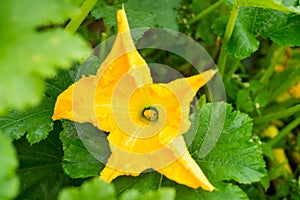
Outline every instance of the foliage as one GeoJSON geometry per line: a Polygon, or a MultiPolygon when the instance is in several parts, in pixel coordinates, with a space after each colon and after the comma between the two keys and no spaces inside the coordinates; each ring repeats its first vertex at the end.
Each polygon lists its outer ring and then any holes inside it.
{"type": "MultiPolygon", "coordinates": [[[[253,52],[257,51],[259,46],[259,42],[256,38],[258,37],[269,38],[278,44],[283,45],[296,46],[300,44],[300,37],[297,33],[300,22],[300,16],[293,14],[286,14],[279,11],[260,8],[254,7],[241,7],[234,28],[231,40],[229,42],[227,49],[230,54],[240,59],[250,56],[253,52]]],[[[225,31],[225,27],[229,18],[225,16],[226,17],[221,17],[215,21],[213,28],[216,30],[216,33],[223,36],[225,31]]]]}
{"type": "MultiPolygon", "coordinates": [[[[59,199],[65,200],[66,199],[105,199],[112,200],[116,199],[115,196],[115,190],[112,184],[108,184],[105,182],[99,180],[95,178],[85,183],[80,187],[78,188],[70,188],[63,190],[59,197],[59,199]]],[[[175,193],[174,189],[168,188],[161,188],[155,191],[150,191],[144,194],[142,194],[136,190],[134,189],[129,190],[124,193],[120,198],[122,200],[136,200],[140,199],[149,200],[170,200],[174,199],[175,195],[175,193]]]]}
{"type": "MultiPolygon", "coordinates": [[[[103,168],[103,164],[96,159],[92,154],[87,151],[85,146],[82,142],[80,137],[77,133],[78,129],[77,129],[79,125],[75,126],[73,122],[64,121],[63,125],[64,129],[61,134],[60,138],[63,143],[64,151],[64,156],[62,164],[66,174],[73,178],[82,178],[99,175],[102,168],[103,168]]],[[[103,132],[100,131],[91,125],[89,124],[85,124],[82,126],[80,126],[80,129],[85,129],[81,131],[85,131],[90,134],[97,137],[91,138],[90,142],[96,142],[95,146],[100,146],[98,151],[105,155],[109,155],[110,151],[106,137],[103,132]]]]}
{"type": "Polygon", "coordinates": [[[1,44],[0,71],[0,90],[1,94],[0,103],[0,114],[10,108],[19,109],[29,105],[37,104],[41,99],[41,95],[44,90],[44,84],[41,78],[54,76],[56,67],[67,68],[70,62],[81,57],[87,52],[88,48],[87,43],[78,36],[72,36],[56,25],[61,23],[76,12],[77,6],[67,1],[51,0],[35,1],[31,0],[21,1],[14,0],[2,2],[0,18],[4,23],[1,23],[1,30],[8,30],[6,31],[1,31],[0,44],[1,44]],[[51,28],[51,26],[56,27],[58,28],[51,28]]]}
{"type": "Polygon", "coordinates": [[[25,138],[18,139],[14,144],[18,153],[18,156],[20,164],[19,168],[17,171],[20,178],[20,190],[19,195],[16,199],[56,199],[59,191],[64,187],[68,185],[72,184],[71,179],[64,173],[61,165],[62,155],[63,154],[61,144],[58,137],[58,133],[60,128],[61,127],[57,126],[47,139],[37,144],[31,145],[28,142],[25,138]]]}
{"type": "MultiPolygon", "coordinates": [[[[124,7],[126,8],[126,12],[128,16],[129,23],[132,24],[131,28],[152,27],[157,26],[177,30],[178,26],[176,21],[177,15],[175,8],[180,7],[180,0],[162,0],[157,4],[150,1],[129,0],[124,3],[124,7]]],[[[117,29],[117,25],[116,21],[115,16],[116,11],[121,8],[121,4],[109,5],[102,1],[99,1],[95,7],[92,12],[93,17],[97,19],[104,18],[106,23],[111,26],[117,29]]]]}
{"type": "Polygon", "coordinates": [[[4,134],[0,132],[0,156],[1,154],[0,161],[0,199],[7,200],[5,199],[10,199],[14,198],[17,194],[18,193],[19,179],[17,176],[15,171],[18,166],[18,161],[17,159],[15,150],[9,140],[4,134]]]}
{"type": "MultiPolygon", "coordinates": [[[[98,1],[86,17],[78,10],[83,1],[50,0],[36,1],[28,0],[19,2],[14,0],[1,3],[1,9],[0,103],[0,199],[148,199],[166,200],[181,199],[299,199],[300,147],[299,127],[300,67],[300,4],[298,0],[249,0],[164,0],[155,2],[148,0],[112,0],[98,1]],[[88,45],[94,46],[116,33],[117,23],[115,13],[123,4],[126,10],[131,28],[150,27],[154,26],[176,30],[188,35],[203,46],[217,64],[225,86],[227,103],[217,102],[207,103],[211,96],[205,89],[200,91],[199,98],[190,117],[192,124],[190,129],[184,136],[191,154],[208,178],[217,189],[212,192],[187,187],[174,182],[153,171],[146,172],[137,177],[125,176],[119,177],[109,184],[97,179],[110,152],[106,137],[108,133],[103,132],[88,123],[82,124],[64,120],[53,122],[51,118],[57,96],[83,75],[94,75],[103,57],[102,53],[109,51],[109,45],[94,52],[95,56],[91,56],[84,62],[80,59],[87,53],[88,45]],[[64,30],[70,20],[77,23],[77,19],[85,19],[74,35],[64,30]],[[101,158],[101,162],[94,156],[96,152],[101,158]],[[85,137],[81,132],[87,132],[89,137],[85,137]]],[[[161,63],[172,67],[185,76],[193,75],[196,71],[184,59],[171,53],[150,49],[139,50],[146,60],[152,63],[161,63]]],[[[86,0],[84,5],[91,5],[96,1],[86,0]]],[[[146,28],[140,34],[147,34],[146,28]]]]}

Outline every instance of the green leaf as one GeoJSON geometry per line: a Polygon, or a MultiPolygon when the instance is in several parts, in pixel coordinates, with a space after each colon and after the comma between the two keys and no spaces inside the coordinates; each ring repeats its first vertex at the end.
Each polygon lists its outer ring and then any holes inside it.
{"type": "Polygon", "coordinates": [[[267,196],[267,195],[264,190],[263,191],[261,187],[257,187],[257,185],[243,185],[243,189],[245,193],[247,193],[248,198],[252,200],[252,199],[259,200],[263,200],[268,199],[267,196]]]}
{"type": "Polygon", "coordinates": [[[26,136],[28,140],[31,144],[38,142],[47,137],[48,133],[52,130],[53,126],[53,122],[51,118],[53,112],[54,102],[52,98],[45,97],[40,105],[32,108],[25,111],[20,112],[14,111],[9,112],[5,117],[0,117],[0,129],[8,136],[12,139],[19,139],[27,132],[26,136]]]}
{"type": "Polygon", "coordinates": [[[131,190],[127,191],[121,196],[120,200],[141,200],[139,199],[148,200],[171,200],[175,199],[175,189],[171,188],[159,188],[158,190],[154,191],[150,191],[144,194],[140,193],[136,190],[131,190]]]}
{"type": "Polygon", "coordinates": [[[263,187],[266,192],[267,190],[270,186],[270,179],[269,175],[267,175],[263,177],[260,182],[263,187]]]}
{"type": "Polygon", "coordinates": [[[172,187],[176,189],[176,200],[186,199],[193,200],[215,200],[234,199],[245,200],[249,198],[247,196],[244,192],[244,191],[237,186],[230,184],[231,183],[223,184],[217,189],[219,190],[214,190],[213,192],[209,192],[201,189],[194,189],[181,185],[175,183],[168,180],[164,180],[162,184],[164,188],[165,187],[172,187]]]}
{"type": "Polygon", "coordinates": [[[254,109],[254,104],[252,100],[251,101],[250,93],[249,89],[243,89],[238,92],[237,97],[236,104],[237,102],[237,108],[243,111],[250,112],[252,112],[254,109]]]}
{"type": "Polygon", "coordinates": [[[288,162],[288,160],[285,160],[284,162],[274,165],[270,168],[269,172],[269,176],[270,180],[274,180],[282,176],[287,176],[287,172],[285,167],[288,162]]]}
{"type": "MultiPolygon", "coordinates": [[[[213,104],[211,108],[211,112],[213,113],[217,113],[218,114],[207,115],[201,118],[200,119],[201,115],[198,117],[199,123],[197,123],[197,130],[201,131],[202,133],[206,133],[205,137],[203,139],[201,135],[196,132],[196,134],[197,134],[194,141],[191,146],[196,143],[194,142],[198,140],[202,141],[197,143],[202,146],[198,146],[197,150],[199,158],[203,158],[204,157],[214,148],[220,137],[222,133],[222,128],[224,125],[226,114],[227,109],[226,104],[225,104],[219,103],[221,104],[213,104]],[[201,124],[205,124],[207,125],[201,127],[200,122],[201,120],[201,124]]],[[[197,114],[199,115],[199,111],[197,114]]]]}
{"type": "MultiPolygon", "coordinates": [[[[95,178],[91,180],[84,183],[81,187],[77,188],[67,188],[62,191],[59,196],[59,200],[69,200],[67,199],[74,200],[90,199],[109,200],[113,200],[117,199],[115,193],[114,184],[109,184],[101,180],[95,178]]],[[[139,199],[148,200],[173,200],[175,197],[175,190],[170,188],[161,188],[155,191],[149,191],[145,193],[142,193],[135,189],[128,190],[118,199],[123,200],[141,200],[139,199]]]]}
{"type": "MultiPolygon", "coordinates": [[[[260,36],[264,38],[269,38],[275,42],[281,45],[300,46],[300,36],[298,33],[298,28],[300,24],[300,15],[289,14],[285,14],[279,11],[259,8],[251,7],[241,7],[236,21],[232,36],[228,44],[227,49],[228,53],[240,59],[245,58],[249,56],[259,48],[259,42],[256,38],[260,36]]],[[[227,16],[221,17],[216,20],[213,25],[213,28],[216,33],[222,36],[224,35],[226,25],[228,20],[227,16]]]]}
{"type": "Polygon", "coordinates": [[[275,160],[274,155],[272,150],[272,146],[266,142],[263,142],[262,144],[262,148],[264,156],[266,156],[271,162],[275,162],[275,160]]]}
{"type": "Polygon", "coordinates": [[[131,189],[133,190],[129,190],[123,193],[123,195],[121,195],[120,200],[138,200],[142,198],[142,196],[137,190],[131,189]]]}
{"type": "MultiPolygon", "coordinates": [[[[259,43],[249,30],[249,21],[245,23],[238,17],[236,21],[232,36],[230,40],[226,49],[230,55],[232,55],[240,59],[242,59],[248,57],[249,55],[257,50],[259,46],[259,43]]],[[[228,19],[227,15],[226,17],[222,17],[217,19],[212,26],[216,33],[220,34],[222,36],[224,35],[225,29],[226,24],[228,20],[228,19]]],[[[241,15],[240,13],[239,16],[241,15]]]]}
{"type": "Polygon", "coordinates": [[[62,151],[61,144],[58,137],[58,134],[61,128],[57,122],[54,130],[45,141],[43,141],[37,144],[30,145],[24,137],[22,139],[15,141],[15,146],[17,150],[20,164],[18,171],[18,175],[20,176],[21,182],[20,195],[19,193],[18,199],[38,199],[51,200],[56,199],[59,191],[64,187],[71,184],[71,180],[63,171],[61,165],[62,155],[62,151]]]}
{"type": "MultiPolygon", "coordinates": [[[[177,19],[177,13],[175,9],[180,6],[181,0],[162,0],[155,3],[150,0],[138,1],[140,0],[128,0],[124,5],[128,19],[130,27],[131,28],[152,27],[157,26],[165,28],[173,29],[174,30],[178,30],[177,19]]],[[[103,1],[99,1],[96,5],[91,14],[97,19],[104,18],[106,23],[116,28],[117,24],[116,17],[116,11],[121,8],[121,4],[117,4],[112,6],[105,4],[103,1]]]]}
{"type": "Polygon", "coordinates": [[[44,24],[46,22],[53,22],[58,23],[62,22],[73,14],[77,11],[77,7],[65,0],[61,1],[57,0],[49,1],[51,0],[45,0],[41,2],[37,3],[36,1],[32,0],[26,0],[21,2],[13,0],[6,3],[2,6],[10,10],[2,10],[6,11],[1,13],[1,17],[7,16],[7,23],[14,23],[17,25],[27,29],[31,29],[35,26],[39,26],[44,24]],[[29,12],[25,15],[21,12],[30,8],[32,12],[29,12]],[[46,8],[47,12],[44,12],[46,8]],[[12,11],[10,12],[7,11],[12,11]]]}
{"type": "MultiPolygon", "coordinates": [[[[250,118],[245,114],[236,111],[232,113],[232,106],[227,105],[225,122],[220,137],[215,145],[209,153],[202,159],[196,159],[201,168],[213,184],[223,181],[227,181],[233,180],[239,183],[245,184],[249,184],[253,182],[258,182],[262,177],[266,175],[265,164],[263,159],[261,145],[252,138],[252,124],[250,118]]],[[[209,126],[214,126],[207,122],[207,116],[213,115],[212,110],[214,104],[206,104],[200,109],[199,128],[197,133],[198,137],[194,142],[198,144],[196,146],[202,145],[205,137],[211,137],[207,135],[209,126]]],[[[197,149],[192,149],[192,155],[197,154],[199,158],[203,157],[199,153],[199,148],[197,149]]],[[[216,103],[220,105],[224,103],[216,103]]]]}
{"type": "Polygon", "coordinates": [[[156,191],[151,191],[145,194],[145,195],[144,199],[147,200],[171,200],[175,199],[175,190],[171,188],[161,188],[156,191]]]}
{"type": "Polygon", "coordinates": [[[275,0],[262,0],[264,1],[258,0],[239,0],[238,3],[239,5],[244,6],[248,6],[257,7],[261,8],[278,10],[284,12],[289,12],[300,13],[300,8],[298,5],[297,7],[293,6],[287,6],[282,3],[282,0],[281,1],[275,0]]]}
{"type": "Polygon", "coordinates": [[[31,145],[32,144],[39,142],[47,137],[49,133],[53,128],[53,120],[51,119],[56,99],[59,94],[70,85],[71,85],[76,76],[78,69],[79,68],[75,66],[69,70],[59,70],[57,76],[52,79],[46,80],[47,89],[42,102],[37,106],[29,108],[24,111],[10,111],[6,116],[0,117],[0,129],[8,136],[12,139],[18,139],[22,137],[26,132],[27,134],[26,136],[31,145]]]}
{"type": "Polygon", "coordinates": [[[66,174],[73,178],[82,178],[94,176],[99,176],[101,170],[110,154],[110,151],[106,137],[106,135],[101,131],[89,124],[88,123],[82,124],[66,121],[64,121],[63,126],[64,130],[61,134],[60,138],[63,143],[64,152],[64,156],[62,164],[64,170],[66,174]]]}
{"type": "Polygon", "coordinates": [[[247,195],[237,186],[224,181],[235,181],[239,183],[248,184],[259,181],[267,176],[261,148],[258,142],[253,140],[252,135],[252,124],[250,119],[247,115],[236,111],[232,113],[232,108],[229,104],[221,103],[205,104],[200,110],[199,117],[195,116],[191,118],[192,122],[191,130],[186,134],[197,131],[195,138],[189,149],[191,154],[195,156],[197,162],[208,178],[217,189],[212,192],[205,191],[200,188],[196,190],[176,183],[164,178],[161,186],[176,187],[176,199],[184,199],[187,197],[192,200],[201,199],[210,200],[221,199],[248,199],[247,195]],[[218,136],[217,129],[221,130],[221,135],[218,136]],[[194,120],[199,120],[198,128],[196,124],[194,120]],[[216,124],[224,126],[216,128],[216,124]],[[226,117],[223,124],[222,117],[226,117]],[[225,114],[222,113],[225,106],[225,114]]]}
{"type": "Polygon", "coordinates": [[[18,166],[17,155],[16,157],[16,152],[13,146],[10,142],[9,138],[7,138],[4,134],[0,132],[0,199],[3,200],[12,199],[17,195],[19,188],[19,179],[17,176],[15,171],[18,166]]]}
{"type": "MultiPolygon", "coordinates": [[[[237,3],[240,6],[245,6],[256,7],[260,8],[278,10],[284,12],[300,13],[300,7],[296,0],[262,0],[264,1],[258,0],[238,0],[237,3]]],[[[223,0],[230,5],[234,5],[234,0],[223,0]]]]}
{"type": "Polygon", "coordinates": [[[114,183],[116,190],[116,196],[118,196],[122,195],[125,191],[130,190],[132,189],[137,190],[142,193],[146,193],[148,191],[153,190],[157,190],[159,187],[162,177],[158,172],[152,171],[154,172],[149,172],[143,173],[137,177],[127,176],[123,176],[119,177],[112,182],[114,183]]]}
{"type": "Polygon", "coordinates": [[[42,26],[48,26],[52,23],[62,23],[72,14],[77,10],[75,6],[66,1],[54,0],[47,0],[41,1],[27,0],[20,2],[16,0],[6,1],[1,4],[2,11],[0,15],[1,24],[0,29],[6,31],[1,31],[0,38],[0,43],[1,47],[0,54],[0,114],[10,108],[20,109],[30,105],[36,105],[41,99],[42,92],[44,91],[44,84],[41,78],[50,77],[54,75],[57,67],[62,67],[66,68],[72,60],[81,58],[89,49],[86,43],[79,36],[73,36],[61,29],[55,29],[45,28],[42,26]],[[24,10],[29,11],[24,14],[24,10]]]}
{"type": "Polygon", "coordinates": [[[299,46],[300,46],[299,25],[300,27],[300,15],[283,15],[281,19],[281,20],[276,21],[278,22],[273,24],[269,27],[266,32],[261,35],[264,37],[268,37],[272,40],[280,45],[299,46]]]}
{"type": "Polygon", "coordinates": [[[242,22],[238,19],[237,19],[234,30],[233,31],[233,35],[229,43],[228,42],[227,50],[234,56],[241,59],[249,56],[258,49],[259,45],[259,43],[253,35],[248,31],[247,24],[242,22]]]}
{"type": "Polygon", "coordinates": [[[97,178],[96,178],[84,183],[81,187],[77,188],[67,188],[62,191],[59,195],[59,200],[76,200],[91,199],[108,200],[112,200],[116,199],[115,196],[115,191],[113,185],[100,180],[97,178]]]}

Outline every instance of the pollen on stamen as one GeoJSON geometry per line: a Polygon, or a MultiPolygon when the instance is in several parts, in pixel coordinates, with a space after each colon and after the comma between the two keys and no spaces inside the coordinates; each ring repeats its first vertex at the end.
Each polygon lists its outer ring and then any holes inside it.
{"type": "Polygon", "coordinates": [[[149,107],[145,108],[142,112],[142,116],[148,120],[149,121],[154,122],[152,121],[157,121],[158,117],[158,112],[156,108],[154,107],[149,107]]]}

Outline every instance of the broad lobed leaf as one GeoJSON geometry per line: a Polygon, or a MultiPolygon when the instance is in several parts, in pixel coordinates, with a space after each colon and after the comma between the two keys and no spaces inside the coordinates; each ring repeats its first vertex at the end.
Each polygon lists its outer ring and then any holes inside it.
{"type": "Polygon", "coordinates": [[[18,166],[18,162],[15,150],[8,137],[6,136],[1,132],[0,133],[0,199],[5,200],[12,199],[17,196],[17,195],[19,188],[19,179],[17,176],[15,171],[18,166]]]}
{"type": "Polygon", "coordinates": [[[92,199],[101,199],[114,200],[115,198],[115,191],[113,185],[111,185],[107,183],[96,178],[84,183],[81,187],[77,188],[67,188],[63,190],[60,194],[58,199],[63,200],[73,200],[92,199]]]}
{"type": "Polygon", "coordinates": [[[113,183],[116,189],[116,193],[117,197],[122,196],[126,191],[131,190],[137,190],[142,193],[147,193],[145,192],[153,190],[157,190],[160,188],[160,184],[162,179],[162,175],[157,172],[149,170],[152,172],[147,172],[143,173],[137,177],[127,176],[123,176],[119,177],[113,181],[113,183]]]}
{"type": "Polygon", "coordinates": [[[61,200],[66,200],[70,199],[74,200],[89,199],[101,199],[114,200],[118,199],[123,200],[141,200],[139,199],[148,200],[173,200],[175,197],[175,190],[171,188],[161,188],[155,191],[149,191],[142,193],[137,190],[133,189],[127,191],[119,198],[116,197],[114,186],[96,178],[84,183],[81,187],[77,188],[69,188],[65,189],[60,193],[59,198],[61,200]]]}
{"type": "Polygon", "coordinates": [[[263,0],[265,1],[257,0],[239,0],[238,3],[239,5],[244,6],[249,6],[262,8],[278,10],[284,12],[289,12],[300,13],[300,8],[298,4],[295,2],[298,2],[294,0],[294,5],[286,5],[286,0],[281,1],[275,0],[263,0]]]}
{"type": "Polygon", "coordinates": [[[19,195],[16,199],[39,199],[50,200],[57,199],[58,192],[64,187],[71,184],[71,179],[63,172],[61,164],[62,156],[62,147],[58,137],[58,134],[60,130],[59,124],[56,124],[56,126],[47,139],[37,144],[30,145],[24,137],[14,142],[16,148],[18,153],[18,157],[20,164],[19,168],[17,172],[20,178],[20,191],[19,195]]]}
{"type": "Polygon", "coordinates": [[[73,122],[67,121],[63,121],[63,130],[60,136],[61,141],[63,142],[64,152],[63,163],[62,161],[63,168],[66,174],[73,178],[84,178],[94,176],[99,176],[101,170],[104,166],[104,164],[110,154],[108,143],[105,134],[90,124],[78,124],[73,122]],[[96,156],[102,156],[101,160],[99,160],[94,156],[97,154],[96,156]],[[87,135],[92,136],[88,138],[87,135]],[[93,154],[90,152],[94,150],[93,154]]]}
{"type": "MultiPolygon", "coordinates": [[[[298,28],[300,24],[300,15],[290,14],[286,14],[282,12],[275,10],[266,9],[254,7],[241,7],[235,24],[232,36],[228,44],[227,49],[228,53],[240,59],[245,58],[249,56],[258,49],[259,45],[259,40],[258,42],[257,37],[269,38],[275,42],[281,45],[300,46],[300,36],[298,33],[298,28]]],[[[225,29],[228,19],[227,15],[226,17],[220,17],[214,22],[213,27],[216,33],[222,36],[224,35],[225,29]]]]}
{"type": "MultiPolygon", "coordinates": [[[[247,6],[261,8],[277,10],[284,12],[299,13],[300,13],[300,8],[298,0],[255,0],[239,0],[235,2],[240,6],[247,6]]],[[[223,0],[230,5],[232,5],[234,4],[234,0],[223,0]]]]}
{"type": "Polygon", "coordinates": [[[203,159],[201,155],[201,149],[206,147],[201,146],[205,140],[210,140],[209,137],[214,137],[214,135],[207,135],[208,132],[202,130],[208,130],[212,125],[208,123],[203,123],[201,122],[207,120],[207,117],[213,115],[212,110],[213,104],[207,104],[200,110],[199,127],[197,134],[197,140],[193,141],[201,148],[192,148],[196,146],[192,144],[191,148],[192,154],[201,159],[196,159],[201,168],[212,182],[214,184],[222,181],[233,180],[239,183],[248,184],[260,181],[260,179],[266,175],[265,163],[263,159],[261,147],[259,143],[252,138],[252,122],[248,116],[237,111],[232,112],[232,107],[223,103],[218,103],[226,105],[226,116],[220,137],[215,145],[207,155],[203,159]]]}
{"type": "Polygon", "coordinates": [[[150,191],[144,194],[141,193],[136,190],[131,190],[127,191],[121,196],[120,200],[141,200],[139,199],[148,200],[171,200],[175,199],[175,192],[174,188],[161,188],[155,191],[150,191]]]}
{"type": "Polygon", "coordinates": [[[50,98],[46,97],[40,105],[28,110],[20,112],[14,111],[9,112],[5,117],[0,117],[0,129],[8,136],[12,139],[18,139],[22,137],[26,133],[27,133],[26,137],[31,144],[38,142],[47,137],[49,132],[53,129],[53,122],[51,118],[53,111],[54,101],[50,98]]]}
{"type": "Polygon", "coordinates": [[[1,106],[0,111],[1,114],[9,108],[20,109],[30,105],[36,105],[41,99],[42,92],[44,91],[44,85],[42,78],[54,76],[57,67],[62,67],[66,68],[71,61],[79,58],[86,54],[89,49],[87,43],[78,36],[73,36],[61,29],[57,29],[41,28],[52,23],[63,23],[69,17],[77,11],[77,7],[67,1],[53,0],[36,1],[30,0],[26,0],[21,2],[16,0],[6,1],[1,4],[2,11],[0,14],[0,21],[5,22],[0,25],[0,30],[7,30],[1,32],[0,43],[1,47],[0,66],[0,92],[1,96],[0,101],[1,106]],[[26,10],[26,15],[23,14],[26,10]]]}
{"type": "Polygon", "coordinates": [[[60,70],[55,78],[46,80],[46,93],[42,101],[38,106],[32,107],[23,111],[17,111],[13,110],[9,112],[4,116],[0,118],[0,129],[8,136],[12,139],[18,139],[22,137],[25,133],[28,140],[31,144],[36,143],[46,138],[48,134],[53,128],[53,121],[51,118],[53,113],[53,109],[57,96],[72,83],[75,79],[77,74],[78,68],[74,67],[69,70],[60,70]]]}
{"type": "MultiPolygon", "coordinates": [[[[124,3],[124,5],[130,26],[133,30],[134,28],[149,27],[153,27],[157,26],[171,29],[176,30],[178,29],[177,20],[176,22],[177,17],[177,13],[175,9],[180,6],[181,0],[162,0],[158,2],[154,3],[150,0],[138,1],[140,0],[129,0],[124,3]]],[[[106,23],[116,28],[117,24],[116,17],[116,11],[121,8],[121,4],[114,5],[112,6],[108,5],[102,1],[99,1],[96,5],[91,14],[97,19],[104,18],[106,23]]]]}
{"type": "Polygon", "coordinates": [[[241,189],[237,186],[230,183],[224,184],[218,188],[219,189],[212,192],[205,191],[201,189],[196,190],[185,186],[179,185],[175,183],[165,179],[163,183],[163,187],[174,187],[176,190],[176,200],[180,200],[185,199],[194,200],[219,200],[230,199],[247,200],[248,198],[246,193],[241,189]]]}

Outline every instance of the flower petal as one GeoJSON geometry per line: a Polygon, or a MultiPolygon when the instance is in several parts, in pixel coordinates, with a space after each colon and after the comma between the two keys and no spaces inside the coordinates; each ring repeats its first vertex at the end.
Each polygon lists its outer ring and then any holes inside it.
{"type": "MultiPolygon", "coordinates": [[[[193,93],[194,93],[190,101],[191,101],[193,97],[202,86],[203,86],[213,78],[218,71],[216,70],[211,69],[196,75],[190,77],[178,79],[167,84],[170,89],[175,92],[178,92],[178,94],[182,93],[184,94],[186,90],[188,90],[192,89],[193,93]]],[[[189,92],[188,95],[191,95],[189,92]]]]}
{"type": "Polygon", "coordinates": [[[120,176],[126,175],[137,176],[141,173],[129,173],[123,172],[119,170],[117,170],[112,168],[107,165],[106,165],[104,169],[101,172],[99,179],[103,180],[109,183],[116,178],[120,176]]]}
{"type": "Polygon", "coordinates": [[[96,105],[95,105],[98,121],[98,127],[103,130],[109,132],[112,130],[114,125],[113,107],[121,105],[119,103],[125,96],[126,92],[142,85],[152,83],[152,78],[147,64],[137,51],[131,36],[126,14],[124,9],[118,11],[117,15],[118,23],[118,34],[115,39],[113,46],[108,56],[103,62],[97,72],[97,84],[96,105]],[[124,81],[130,81],[125,83],[124,81]]]}
{"type": "Polygon", "coordinates": [[[101,65],[97,72],[98,81],[102,88],[103,87],[114,88],[121,77],[127,72],[132,75],[135,79],[138,87],[142,85],[152,83],[152,78],[148,67],[145,61],[140,55],[137,50],[131,37],[130,31],[126,15],[124,8],[117,12],[118,26],[118,34],[115,39],[112,49],[107,57],[101,65]]]}
{"type": "Polygon", "coordinates": [[[200,168],[190,155],[186,147],[185,142],[182,136],[177,136],[174,142],[166,146],[161,145],[157,136],[145,139],[146,138],[136,138],[126,134],[120,129],[116,128],[108,137],[112,154],[108,160],[105,168],[101,171],[100,179],[110,182],[119,176],[126,175],[137,176],[144,171],[150,168],[156,170],[170,179],[178,183],[183,184],[196,189],[200,187],[211,192],[214,188],[208,180],[200,168]]]}
{"type": "Polygon", "coordinates": [[[175,144],[173,148],[169,148],[175,153],[176,156],[176,152],[182,152],[184,147],[185,149],[183,155],[182,155],[175,161],[169,165],[161,169],[156,170],[165,176],[170,179],[177,182],[178,183],[186,185],[195,189],[199,188],[200,187],[205,190],[209,191],[213,191],[214,190],[214,186],[209,182],[204,174],[198,165],[193,159],[186,148],[184,140],[182,136],[178,136],[176,140],[175,144]]]}
{"type": "Polygon", "coordinates": [[[181,121],[180,134],[187,132],[190,126],[189,118],[190,110],[190,103],[193,99],[199,89],[212,79],[217,72],[217,70],[208,70],[204,72],[190,77],[178,79],[167,84],[164,85],[169,88],[175,95],[179,101],[180,102],[181,116],[181,121]]]}
{"type": "Polygon", "coordinates": [[[108,182],[110,182],[119,176],[125,175],[138,176],[142,172],[151,166],[153,160],[150,159],[151,153],[156,151],[164,147],[159,143],[157,137],[152,137],[147,139],[143,139],[138,137],[139,133],[139,129],[135,130],[136,136],[135,134],[129,135],[117,127],[109,134],[108,138],[111,151],[112,152],[106,164],[106,167],[101,171],[100,178],[108,182]]]}
{"type": "Polygon", "coordinates": [[[96,88],[94,83],[95,81],[95,76],[88,77],[84,77],[72,85],[58,96],[55,106],[54,111],[52,118],[54,120],[62,119],[66,119],[74,121],[83,123],[85,122],[89,122],[96,126],[97,124],[94,107],[94,96],[96,88]]]}

